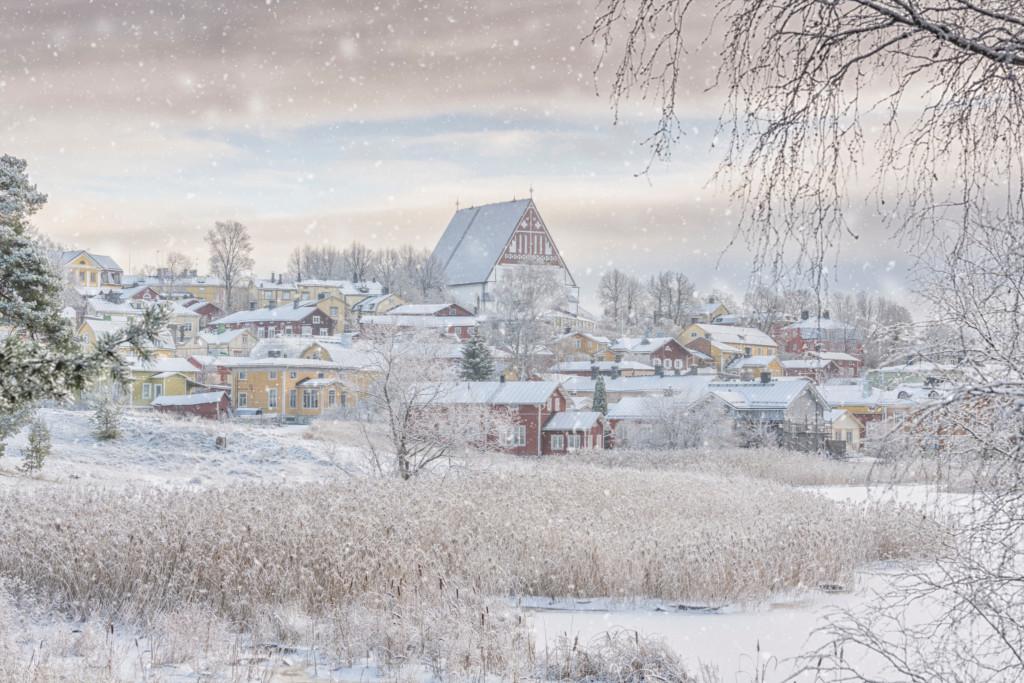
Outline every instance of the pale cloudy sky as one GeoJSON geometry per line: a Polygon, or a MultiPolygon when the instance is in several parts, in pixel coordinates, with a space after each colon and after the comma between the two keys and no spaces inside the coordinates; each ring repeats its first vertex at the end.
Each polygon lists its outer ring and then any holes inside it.
{"type": "MultiPolygon", "coordinates": [[[[722,191],[705,185],[717,160],[710,150],[720,96],[704,91],[712,75],[712,59],[694,54],[685,96],[688,130],[673,160],[638,178],[649,157],[642,143],[653,122],[649,104],[633,103],[614,127],[607,94],[593,74],[599,52],[583,40],[595,11],[595,0],[482,0],[478,2],[332,1],[153,2],[137,0],[0,0],[0,151],[27,158],[34,178],[51,199],[36,224],[61,243],[111,254],[126,268],[155,263],[171,249],[193,254],[205,266],[204,232],[216,219],[239,219],[253,230],[259,272],[281,271],[292,247],[304,242],[434,245],[455,207],[526,196],[532,186],[538,207],[592,304],[596,279],[610,264],[641,275],[665,268],[682,269],[702,285],[744,289],[749,258],[741,246],[718,258],[734,227],[722,191]]],[[[863,239],[843,255],[839,287],[863,286],[891,294],[899,289],[904,268],[894,249],[863,239]]]]}

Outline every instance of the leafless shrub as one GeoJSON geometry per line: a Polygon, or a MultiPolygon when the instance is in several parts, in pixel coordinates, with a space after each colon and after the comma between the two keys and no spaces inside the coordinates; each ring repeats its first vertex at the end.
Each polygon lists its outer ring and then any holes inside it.
{"type": "Polygon", "coordinates": [[[552,651],[545,654],[541,676],[542,680],[577,681],[589,681],[607,683],[636,683],[651,682],[674,683],[696,683],[696,679],[690,675],[675,653],[658,640],[641,636],[637,631],[613,630],[600,635],[587,644],[581,645],[577,639],[570,640],[565,636],[559,637],[552,651]]]}

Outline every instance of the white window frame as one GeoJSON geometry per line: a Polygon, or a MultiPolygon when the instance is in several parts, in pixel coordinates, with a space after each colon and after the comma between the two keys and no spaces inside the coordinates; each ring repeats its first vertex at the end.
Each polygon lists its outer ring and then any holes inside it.
{"type": "Polygon", "coordinates": [[[142,399],[152,399],[152,393],[153,385],[150,383],[142,383],[142,399]]]}
{"type": "Polygon", "coordinates": [[[238,375],[238,379],[241,381],[247,380],[247,371],[245,370],[239,370],[238,375]]]}
{"type": "Polygon", "coordinates": [[[567,450],[581,450],[583,442],[582,434],[573,432],[567,435],[567,450]]]}
{"type": "Polygon", "coordinates": [[[552,434],[550,440],[550,444],[551,450],[556,451],[560,451],[565,450],[565,440],[563,434],[552,434]]]}
{"type": "Polygon", "coordinates": [[[240,392],[238,395],[238,407],[242,408],[247,407],[247,399],[248,397],[246,392],[240,392]]]}
{"type": "Polygon", "coordinates": [[[304,410],[315,410],[320,408],[319,393],[320,393],[318,389],[303,389],[303,399],[302,401],[304,410]]]}
{"type": "Polygon", "coordinates": [[[268,395],[268,408],[273,409],[278,408],[278,392],[277,388],[270,388],[267,393],[268,395]]]}

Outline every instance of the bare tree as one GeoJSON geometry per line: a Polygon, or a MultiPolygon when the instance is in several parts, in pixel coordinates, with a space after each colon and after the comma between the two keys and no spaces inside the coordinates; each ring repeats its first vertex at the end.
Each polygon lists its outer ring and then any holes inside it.
{"type": "Polygon", "coordinates": [[[378,282],[389,292],[395,292],[398,288],[402,273],[403,258],[397,249],[388,248],[378,251],[374,256],[372,270],[372,277],[378,282]]]}
{"type": "Polygon", "coordinates": [[[650,308],[650,320],[651,326],[657,328],[663,326],[680,326],[686,323],[696,302],[694,295],[694,286],[684,273],[672,271],[662,271],[649,277],[647,284],[647,298],[650,308]]]}
{"type": "Polygon", "coordinates": [[[661,119],[649,140],[654,157],[667,158],[683,131],[679,110],[687,69],[710,52],[719,61],[716,83],[725,87],[725,104],[718,133],[726,142],[719,178],[729,181],[734,202],[740,209],[739,232],[756,251],[756,265],[782,272],[791,253],[817,293],[825,291],[827,258],[844,238],[858,236],[847,219],[851,174],[876,179],[879,215],[900,235],[931,234],[936,220],[953,218],[964,231],[973,216],[994,212],[1016,220],[1024,214],[1022,175],[1023,126],[1024,8],[1015,0],[728,0],[716,4],[706,50],[695,55],[690,51],[702,46],[699,26],[707,25],[706,4],[685,0],[603,0],[590,36],[615,63],[611,94],[616,107],[633,94],[658,101],[661,119]]]}
{"type": "Polygon", "coordinates": [[[447,284],[442,264],[426,250],[418,250],[411,246],[405,245],[398,250],[400,268],[396,281],[396,290],[402,297],[411,302],[421,302],[441,299],[446,296],[447,284]]]}
{"type": "Polygon", "coordinates": [[[324,280],[341,279],[346,277],[344,261],[342,251],[331,245],[322,245],[318,246],[304,245],[294,249],[289,258],[288,269],[292,276],[297,279],[319,279],[324,280]]]}
{"type": "Polygon", "coordinates": [[[353,243],[341,251],[341,256],[342,268],[348,278],[355,282],[361,282],[369,279],[373,265],[374,258],[373,253],[369,248],[357,242],[353,243]]]}
{"type": "Polygon", "coordinates": [[[558,269],[536,263],[525,263],[521,266],[503,273],[494,291],[494,313],[487,338],[510,354],[509,364],[516,372],[520,379],[528,379],[537,368],[538,354],[551,336],[553,331],[547,317],[547,313],[566,305],[567,294],[558,269]]]}
{"type": "Polygon", "coordinates": [[[616,269],[604,272],[599,282],[598,293],[602,305],[605,323],[611,327],[614,333],[621,334],[636,330],[647,321],[647,292],[638,278],[616,269]]]}
{"type": "Polygon", "coordinates": [[[168,287],[170,292],[174,292],[180,279],[187,276],[188,272],[195,267],[195,260],[191,257],[181,252],[172,251],[167,254],[164,268],[160,270],[161,279],[165,281],[168,287]]]}
{"type": "Polygon", "coordinates": [[[241,282],[242,276],[253,267],[252,246],[248,230],[244,225],[236,221],[217,221],[205,236],[210,250],[210,264],[211,272],[222,280],[225,290],[225,309],[228,313],[234,310],[233,301],[234,290],[241,282]]]}
{"type": "Polygon", "coordinates": [[[366,370],[375,376],[364,397],[370,420],[382,425],[385,437],[383,445],[379,444],[364,426],[368,462],[375,472],[409,479],[432,466],[472,452],[494,447],[511,426],[511,417],[506,411],[480,403],[458,399],[464,394],[454,365],[450,361],[452,343],[433,332],[397,334],[389,330],[377,330],[365,334],[370,361],[366,370]]]}
{"type": "Polygon", "coordinates": [[[663,449],[698,448],[719,448],[737,444],[737,440],[732,420],[720,402],[709,400],[700,400],[692,402],[681,396],[653,396],[643,399],[642,404],[645,415],[642,419],[621,421],[616,430],[615,437],[616,445],[628,448],[663,449]]]}

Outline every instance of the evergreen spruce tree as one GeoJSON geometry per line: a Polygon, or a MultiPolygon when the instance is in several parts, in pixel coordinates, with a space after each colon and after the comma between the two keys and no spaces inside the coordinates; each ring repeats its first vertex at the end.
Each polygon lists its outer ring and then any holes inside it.
{"type": "Polygon", "coordinates": [[[608,408],[605,383],[603,376],[599,375],[595,383],[592,404],[592,410],[606,416],[608,408]]]}
{"type": "Polygon", "coordinates": [[[49,430],[43,418],[37,418],[32,422],[28,436],[28,442],[24,454],[24,460],[19,470],[28,474],[35,473],[42,469],[44,462],[51,452],[51,438],[49,430]]]}
{"type": "Polygon", "coordinates": [[[25,160],[2,154],[0,158],[0,318],[8,332],[0,342],[0,415],[10,416],[43,400],[67,399],[80,392],[99,374],[109,372],[119,381],[125,381],[126,370],[119,350],[130,350],[143,361],[151,356],[147,346],[157,341],[169,314],[161,307],[151,307],[140,319],[127,324],[118,334],[101,335],[92,351],[84,352],[69,321],[62,315],[64,280],[30,224],[29,218],[44,206],[46,198],[28,179],[25,160]]]}
{"type": "Polygon", "coordinates": [[[115,440],[121,435],[121,423],[124,412],[124,404],[113,396],[108,394],[97,399],[95,403],[95,411],[92,417],[93,431],[94,436],[100,440],[115,440]]]}
{"type": "Polygon", "coordinates": [[[484,381],[492,379],[495,371],[494,361],[491,353],[482,336],[474,335],[463,345],[460,376],[465,381],[484,381]]]}

